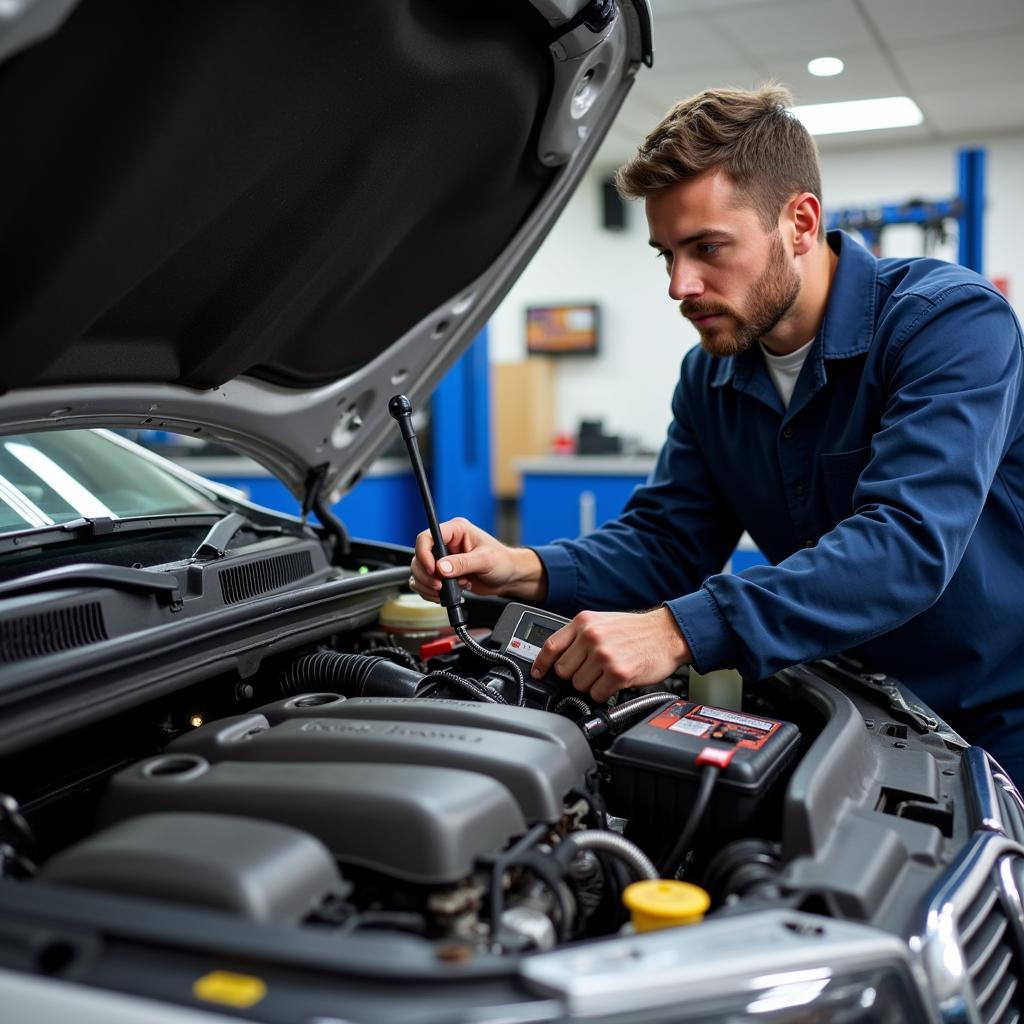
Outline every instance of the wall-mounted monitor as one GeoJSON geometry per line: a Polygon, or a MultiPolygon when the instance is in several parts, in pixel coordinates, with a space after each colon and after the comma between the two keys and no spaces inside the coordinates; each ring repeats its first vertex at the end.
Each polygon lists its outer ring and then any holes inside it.
{"type": "Polygon", "coordinates": [[[600,319],[598,306],[594,303],[576,303],[538,307],[528,307],[526,313],[527,350],[530,355],[590,355],[598,352],[600,319]]]}

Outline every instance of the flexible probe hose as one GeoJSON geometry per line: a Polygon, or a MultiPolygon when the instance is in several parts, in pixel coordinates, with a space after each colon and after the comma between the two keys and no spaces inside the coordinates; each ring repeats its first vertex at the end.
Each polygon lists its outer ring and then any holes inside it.
{"type": "Polygon", "coordinates": [[[610,854],[626,864],[640,880],[654,880],[660,877],[653,862],[634,843],[617,833],[599,830],[585,830],[572,833],[565,838],[558,848],[560,859],[567,857],[570,862],[575,855],[576,850],[597,850],[610,854]]]}
{"type": "Polygon", "coordinates": [[[603,711],[591,718],[578,723],[587,738],[592,739],[612,729],[617,732],[621,726],[649,712],[656,707],[678,699],[678,695],[667,691],[662,691],[635,698],[612,709],[603,711]]]}
{"type": "Polygon", "coordinates": [[[522,707],[525,703],[525,680],[522,671],[516,660],[502,653],[485,648],[481,645],[471,636],[467,627],[463,626],[454,626],[455,633],[466,647],[476,655],[486,660],[502,664],[511,669],[517,684],[517,696],[515,704],[522,707]]]}

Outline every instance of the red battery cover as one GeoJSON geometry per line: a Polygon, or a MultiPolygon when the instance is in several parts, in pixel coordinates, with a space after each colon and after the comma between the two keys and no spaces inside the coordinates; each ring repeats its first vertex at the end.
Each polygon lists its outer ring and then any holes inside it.
{"type": "Polygon", "coordinates": [[[649,726],[699,737],[733,743],[737,747],[760,750],[783,724],[779,721],[680,700],[663,709],[658,715],[648,721],[649,726]]]}

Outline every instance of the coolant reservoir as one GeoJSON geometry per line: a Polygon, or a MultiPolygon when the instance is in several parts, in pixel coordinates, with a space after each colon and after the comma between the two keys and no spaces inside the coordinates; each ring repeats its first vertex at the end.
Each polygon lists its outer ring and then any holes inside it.
{"type": "Polygon", "coordinates": [[[427,601],[417,594],[409,593],[400,595],[388,601],[382,606],[379,616],[379,623],[382,630],[413,640],[421,641],[452,633],[446,609],[438,604],[427,601]]]}
{"type": "Polygon", "coordinates": [[[716,670],[703,675],[690,667],[688,694],[690,701],[732,711],[742,711],[742,678],[739,673],[732,669],[716,670]]]}
{"type": "Polygon", "coordinates": [[[698,886],[682,881],[666,879],[657,879],[637,882],[627,886],[622,895],[623,902],[629,910],[634,930],[639,933],[700,922],[710,906],[710,898],[707,892],[698,886]]]}

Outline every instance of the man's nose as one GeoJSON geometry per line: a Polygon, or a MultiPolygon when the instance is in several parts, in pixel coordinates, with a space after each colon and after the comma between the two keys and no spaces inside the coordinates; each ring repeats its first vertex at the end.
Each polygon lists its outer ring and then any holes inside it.
{"type": "Polygon", "coordinates": [[[676,301],[699,297],[703,294],[704,286],[699,274],[689,261],[675,260],[670,273],[669,296],[676,301]]]}

